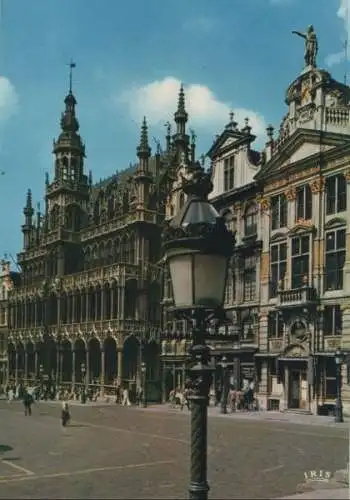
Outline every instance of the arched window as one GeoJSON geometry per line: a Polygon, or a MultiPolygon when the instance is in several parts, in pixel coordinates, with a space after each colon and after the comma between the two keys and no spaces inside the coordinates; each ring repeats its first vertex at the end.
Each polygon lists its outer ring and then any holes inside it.
{"type": "Polygon", "coordinates": [[[59,222],[59,209],[58,205],[55,205],[51,211],[50,216],[50,229],[53,230],[57,229],[59,222]]]}
{"type": "Polygon", "coordinates": [[[70,163],[70,179],[73,183],[74,182],[78,181],[77,162],[76,158],[72,157],[70,163]]]}
{"type": "Polygon", "coordinates": [[[62,165],[62,178],[64,181],[68,180],[68,158],[65,156],[63,156],[61,161],[62,165]]]}
{"type": "Polygon", "coordinates": [[[245,214],[244,225],[245,223],[245,237],[254,236],[257,234],[257,215],[258,211],[257,206],[254,202],[247,207],[245,214]]]}

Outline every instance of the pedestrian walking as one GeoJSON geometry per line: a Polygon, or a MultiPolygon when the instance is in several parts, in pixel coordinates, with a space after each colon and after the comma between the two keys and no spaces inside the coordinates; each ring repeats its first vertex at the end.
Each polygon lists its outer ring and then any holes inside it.
{"type": "Polygon", "coordinates": [[[63,427],[65,427],[69,421],[71,417],[70,415],[68,403],[64,401],[62,404],[61,417],[61,422],[63,427]]]}
{"type": "Polygon", "coordinates": [[[26,390],[24,394],[23,399],[24,406],[25,416],[31,416],[32,414],[31,405],[32,407],[33,401],[33,397],[31,393],[26,390]]]}
{"type": "Polygon", "coordinates": [[[122,407],[123,406],[131,406],[131,403],[129,397],[129,392],[127,388],[126,387],[123,391],[122,407]]]}

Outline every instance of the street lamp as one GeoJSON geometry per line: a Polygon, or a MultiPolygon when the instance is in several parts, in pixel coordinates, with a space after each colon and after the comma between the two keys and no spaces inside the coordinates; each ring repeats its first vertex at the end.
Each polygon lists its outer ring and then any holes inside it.
{"type": "Polygon", "coordinates": [[[342,376],[341,371],[343,358],[342,360],[342,353],[338,348],[335,354],[336,374],[336,392],[335,415],[335,422],[340,423],[344,422],[343,415],[343,411],[341,391],[342,387],[342,376]]]}
{"type": "Polygon", "coordinates": [[[220,408],[222,414],[227,414],[227,367],[228,365],[226,356],[223,356],[221,360],[222,376],[222,383],[223,381],[222,387],[221,408],[221,410],[220,408]]]}
{"type": "Polygon", "coordinates": [[[142,386],[142,395],[140,403],[140,405],[142,408],[146,408],[147,407],[146,388],[146,363],[142,361],[141,366],[142,386]]]}
{"type": "Polygon", "coordinates": [[[192,322],[193,327],[192,334],[193,339],[191,349],[192,365],[188,372],[190,377],[191,429],[191,478],[189,490],[191,499],[205,500],[208,496],[209,486],[207,482],[207,409],[209,398],[209,390],[212,379],[212,369],[209,364],[210,351],[205,342],[208,321],[219,315],[223,316],[222,310],[224,299],[228,264],[234,249],[234,238],[232,233],[228,231],[224,220],[208,200],[208,196],[213,187],[210,179],[198,162],[187,167],[182,179],[182,190],[188,195],[186,202],[177,215],[167,223],[163,233],[163,248],[170,271],[173,288],[175,312],[192,322]]]}
{"type": "Polygon", "coordinates": [[[86,403],[86,397],[85,382],[86,376],[85,378],[86,373],[86,369],[85,364],[83,361],[81,364],[81,373],[83,388],[82,386],[81,401],[82,403],[86,403]]]}

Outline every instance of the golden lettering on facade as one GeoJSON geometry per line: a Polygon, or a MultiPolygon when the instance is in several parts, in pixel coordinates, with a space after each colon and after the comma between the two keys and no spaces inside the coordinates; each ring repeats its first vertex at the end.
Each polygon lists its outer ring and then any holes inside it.
{"type": "Polygon", "coordinates": [[[316,178],[310,182],[310,186],[312,193],[316,194],[320,193],[324,190],[325,182],[323,177],[320,177],[316,178]]]}
{"type": "Polygon", "coordinates": [[[296,189],[294,186],[290,188],[285,192],[285,195],[288,201],[294,201],[296,198],[296,189]]]}

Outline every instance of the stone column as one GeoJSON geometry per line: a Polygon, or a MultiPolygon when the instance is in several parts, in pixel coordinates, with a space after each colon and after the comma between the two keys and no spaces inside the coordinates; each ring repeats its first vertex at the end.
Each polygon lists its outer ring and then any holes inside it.
{"type": "Polygon", "coordinates": [[[24,358],[24,380],[27,381],[28,377],[28,354],[26,350],[25,349],[24,358]]]}
{"type": "Polygon", "coordinates": [[[100,397],[103,397],[104,395],[105,374],[105,353],[103,349],[101,349],[101,365],[100,384],[100,397]]]}
{"type": "Polygon", "coordinates": [[[86,298],[85,296],[86,304],[86,311],[85,317],[86,315],[85,322],[88,322],[90,319],[90,295],[88,289],[86,292],[86,298]]]}
{"type": "Polygon", "coordinates": [[[106,318],[109,319],[113,319],[114,313],[114,308],[115,292],[115,288],[114,286],[110,286],[110,318],[106,318]]]}
{"type": "Polygon", "coordinates": [[[117,375],[118,385],[120,385],[122,384],[123,372],[123,351],[122,349],[118,349],[117,354],[117,375]]]}
{"type": "Polygon", "coordinates": [[[101,321],[105,320],[105,290],[104,286],[101,286],[101,293],[100,297],[101,303],[100,309],[101,313],[101,318],[100,316],[101,321]]]}
{"type": "Polygon", "coordinates": [[[76,297],[75,293],[72,293],[72,313],[71,311],[72,317],[72,323],[75,323],[77,319],[76,316],[76,297]]]}
{"type": "Polygon", "coordinates": [[[89,351],[89,347],[87,344],[85,352],[85,364],[86,368],[85,379],[85,384],[87,387],[90,383],[90,360],[89,351]]]}
{"type": "MultiPolygon", "coordinates": [[[[296,208],[295,204],[296,196],[296,189],[293,185],[293,187],[289,188],[285,193],[288,203],[288,226],[291,227],[295,225],[296,219],[296,208]]],[[[287,270],[285,279],[284,286],[287,289],[291,287],[291,259],[288,259],[287,270]]]]}
{"type": "MultiPolygon", "coordinates": [[[[342,306],[342,311],[343,327],[341,343],[341,349],[348,352],[350,351],[350,303],[347,303],[342,306]]],[[[343,369],[343,376],[342,393],[344,413],[349,414],[350,412],[350,386],[347,382],[348,377],[347,374],[347,367],[344,363],[343,369]],[[345,376],[344,374],[345,370],[345,376]]]]}
{"type": "Polygon", "coordinates": [[[35,347],[34,356],[34,365],[35,379],[37,379],[38,375],[38,352],[36,348],[35,347]]]}
{"type": "MultiPolygon", "coordinates": [[[[284,371],[284,384],[283,399],[281,402],[280,410],[283,411],[287,409],[288,409],[289,391],[289,366],[285,364],[284,371]]],[[[280,364],[280,368],[281,370],[281,366],[280,364]]]]}
{"type": "Polygon", "coordinates": [[[18,353],[16,350],[15,359],[15,384],[17,387],[18,381],[18,353]]]}
{"type": "Polygon", "coordinates": [[[72,390],[73,392],[75,388],[76,378],[76,353],[74,348],[72,346],[72,390]]]}
{"type": "Polygon", "coordinates": [[[118,319],[122,320],[124,319],[125,301],[125,287],[123,286],[118,286],[118,319]]]}

